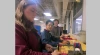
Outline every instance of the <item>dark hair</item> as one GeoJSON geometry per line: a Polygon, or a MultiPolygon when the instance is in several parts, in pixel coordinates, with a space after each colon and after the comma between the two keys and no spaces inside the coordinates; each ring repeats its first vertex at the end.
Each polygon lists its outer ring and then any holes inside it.
{"type": "Polygon", "coordinates": [[[52,24],[52,21],[48,20],[46,22],[46,26],[50,21],[52,24]]]}
{"type": "Polygon", "coordinates": [[[55,19],[54,22],[57,21],[59,24],[59,20],[57,19],[55,19]]]}

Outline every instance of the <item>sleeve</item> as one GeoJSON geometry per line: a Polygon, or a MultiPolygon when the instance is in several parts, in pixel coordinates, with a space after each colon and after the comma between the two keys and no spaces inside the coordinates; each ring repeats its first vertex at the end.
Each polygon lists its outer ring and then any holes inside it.
{"type": "Polygon", "coordinates": [[[16,28],[15,39],[16,37],[15,42],[15,54],[18,55],[50,55],[52,54],[39,52],[33,51],[31,51],[33,50],[29,48],[25,39],[23,38],[24,34],[20,31],[17,29],[16,28]]]}
{"type": "Polygon", "coordinates": [[[41,34],[41,39],[43,44],[47,44],[48,42],[48,41],[45,37],[45,33],[43,31],[41,34]]]}
{"type": "Polygon", "coordinates": [[[54,41],[58,40],[57,39],[56,37],[51,35],[51,39],[54,41]]]}
{"type": "MultiPolygon", "coordinates": [[[[45,32],[43,32],[41,33],[42,39],[42,43],[46,44],[55,45],[55,43],[50,41],[49,40],[49,38],[46,38],[46,36],[45,32]]],[[[50,38],[51,41],[51,39],[54,40],[54,39],[50,38]]]]}
{"type": "Polygon", "coordinates": [[[52,44],[55,45],[57,45],[59,42],[57,38],[51,35],[51,39],[53,40],[52,44]]]}

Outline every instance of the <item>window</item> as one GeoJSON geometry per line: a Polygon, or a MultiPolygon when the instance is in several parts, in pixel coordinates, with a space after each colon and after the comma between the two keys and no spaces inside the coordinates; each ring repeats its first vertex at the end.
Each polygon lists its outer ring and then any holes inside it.
{"type": "Polygon", "coordinates": [[[75,21],[75,33],[79,33],[81,29],[82,23],[82,15],[78,17],[75,21]]]}

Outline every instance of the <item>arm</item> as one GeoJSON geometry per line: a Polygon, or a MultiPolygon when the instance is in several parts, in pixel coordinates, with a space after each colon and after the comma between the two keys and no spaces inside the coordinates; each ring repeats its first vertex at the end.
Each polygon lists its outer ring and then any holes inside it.
{"type": "Polygon", "coordinates": [[[49,38],[46,38],[46,36],[45,32],[43,32],[41,33],[42,39],[42,43],[53,45],[56,44],[48,40],[55,40],[51,38],[53,37],[49,38]]]}
{"type": "Polygon", "coordinates": [[[26,35],[22,34],[24,33],[22,32],[17,29],[16,30],[15,36],[16,38],[15,44],[16,42],[15,47],[16,48],[15,51],[16,51],[15,54],[18,55],[50,55],[52,54],[39,52],[34,51],[28,47],[27,41],[22,37],[26,35]]]}
{"type": "Polygon", "coordinates": [[[58,40],[57,39],[56,37],[51,35],[51,39],[54,41],[58,40]]]}
{"type": "Polygon", "coordinates": [[[41,34],[42,43],[45,44],[49,43],[48,42],[48,41],[45,37],[45,33],[43,31],[41,34]]]}

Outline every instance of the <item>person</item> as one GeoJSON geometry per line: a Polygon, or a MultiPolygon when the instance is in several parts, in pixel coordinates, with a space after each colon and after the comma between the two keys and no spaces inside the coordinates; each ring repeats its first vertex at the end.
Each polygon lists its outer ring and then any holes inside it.
{"type": "Polygon", "coordinates": [[[45,50],[51,51],[52,50],[52,46],[48,44],[42,43],[39,34],[38,36],[36,29],[33,27],[34,23],[33,25],[34,22],[33,21],[36,15],[36,3],[35,5],[34,0],[21,0],[21,1],[18,5],[17,10],[16,8],[15,21],[15,55],[59,55],[60,53],[56,50],[51,53],[44,53],[43,54],[42,49],[47,49],[45,50]]]}
{"type": "Polygon", "coordinates": [[[56,38],[59,40],[60,36],[62,32],[59,26],[58,27],[59,21],[60,20],[55,19],[53,23],[54,25],[51,31],[51,34],[56,38]]]}
{"type": "Polygon", "coordinates": [[[46,30],[45,28],[43,32],[41,32],[42,40],[42,42],[45,43],[52,45],[53,47],[57,47],[57,44],[60,42],[57,42],[55,37],[52,36],[50,32],[52,28],[53,23],[51,22],[53,21],[47,20],[46,23],[46,30]]]}

